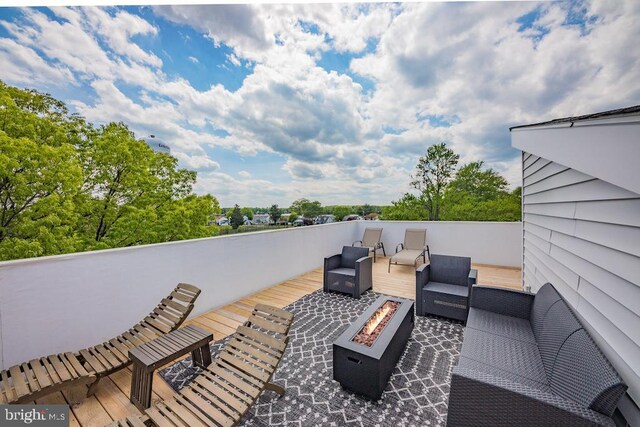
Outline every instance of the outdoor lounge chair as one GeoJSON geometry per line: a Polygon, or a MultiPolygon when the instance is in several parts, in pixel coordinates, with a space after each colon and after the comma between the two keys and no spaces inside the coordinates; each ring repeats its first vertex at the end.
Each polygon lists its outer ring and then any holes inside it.
{"type": "Polygon", "coordinates": [[[286,392],[283,388],[270,382],[273,375],[285,351],[289,339],[287,335],[293,320],[293,314],[275,307],[258,304],[249,318],[229,339],[216,358],[207,368],[188,385],[181,389],[174,397],[158,401],[141,416],[131,416],[108,425],[112,427],[141,427],[146,425],[169,427],[233,426],[238,424],[245,414],[265,390],[272,390],[281,396],[286,392]]]}
{"type": "Polygon", "coordinates": [[[355,241],[351,246],[356,246],[356,243],[360,243],[360,246],[369,248],[370,251],[373,251],[373,262],[376,263],[376,253],[378,249],[382,249],[384,255],[386,258],[386,253],[384,247],[381,237],[383,230],[382,228],[373,228],[367,227],[365,230],[364,235],[362,240],[355,241]]]}
{"type": "Polygon", "coordinates": [[[396,246],[396,254],[392,257],[389,260],[388,272],[390,272],[390,267],[392,263],[394,264],[415,265],[418,258],[422,257],[424,263],[429,256],[429,247],[426,243],[426,229],[406,229],[404,239],[404,243],[401,243],[396,246]],[[400,252],[398,252],[398,248],[402,248],[400,252]]]}
{"type": "Polygon", "coordinates": [[[201,291],[197,287],[181,283],[146,317],[126,332],[108,341],[75,353],[70,352],[38,358],[12,367],[0,372],[0,404],[11,403],[27,403],[46,395],[73,386],[90,384],[86,396],[94,394],[100,379],[127,366],[131,362],[128,357],[128,350],[161,335],[176,329],[184,322],[192,310],[196,299],[201,291]]]}

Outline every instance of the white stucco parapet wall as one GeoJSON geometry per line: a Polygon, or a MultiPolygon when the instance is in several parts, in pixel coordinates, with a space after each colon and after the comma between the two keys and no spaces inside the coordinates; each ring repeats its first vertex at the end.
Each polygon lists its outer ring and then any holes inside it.
{"type": "Polygon", "coordinates": [[[316,226],[240,234],[176,242],[12,261],[0,262],[0,369],[43,355],[76,350],[99,343],[124,331],[142,318],[179,282],[191,283],[203,289],[192,316],[227,304],[260,290],[322,266],[323,258],[339,252],[341,247],[361,238],[366,226],[384,227],[383,240],[390,254],[403,238],[404,228],[426,227],[432,253],[472,256],[472,262],[519,267],[522,259],[522,223],[366,221],[355,221],[316,226]]]}

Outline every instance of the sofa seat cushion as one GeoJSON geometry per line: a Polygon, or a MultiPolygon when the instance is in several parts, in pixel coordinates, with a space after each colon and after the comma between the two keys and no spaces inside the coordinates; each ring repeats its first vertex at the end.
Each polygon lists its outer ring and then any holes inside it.
{"type": "Polygon", "coordinates": [[[548,384],[547,376],[536,344],[508,338],[479,330],[470,328],[465,329],[461,356],[498,368],[509,373],[524,377],[530,380],[544,384],[548,384]]]}
{"type": "Polygon", "coordinates": [[[529,320],[518,318],[495,313],[488,311],[475,308],[470,308],[466,327],[486,332],[507,338],[530,343],[536,343],[534,335],[529,320]]]}
{"type": "Polygon", "coordinates": [[[502,369],[497,366],[485,363],[466,357],[463,354],[460,358],[456,367],[468,369],[508,380],[518,384],[525,385],[548,393],[552,392],[550,387],[547,383],[534,380],[530,378],[502,369]]]}

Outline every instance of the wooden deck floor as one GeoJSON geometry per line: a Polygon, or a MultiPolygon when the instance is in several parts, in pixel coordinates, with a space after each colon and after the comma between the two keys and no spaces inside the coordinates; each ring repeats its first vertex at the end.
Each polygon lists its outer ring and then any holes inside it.
{"type": "MultiPolygon", "coordinates": [[[[139,414],[137,408],[129,402],[131,375],[131,369],[127,368],[115,373],[101,381],[96,394],[90,398],[83,397],[87,389],[83,387],[50,395],[37,401],[42,404],[67,403],[71,405],[70,426],[101,426],[132,414],[139,414]]],[[[255,304],[260,303],[283,307],[322,287],[322,269],[318,269],[258,292],[226,306],[208,312],[184,323],[195,325],[213,332],[215,341],[221,339],[233,333],[238,326],[242,324],[255,304]]],[[[415,299],[415,269],[408,266],[391,266],[391,274],[387,273],[387,259],[379,258],[373,269],[374,291],[391,295],[415,299]]],[[[501,286],[519,289],[521,281],[521,269],[514,268],[480,265],[473,265],[479,270],[478,283],[493,286],[501,286]]],[[[174,392],[156,373],[153,385],[153,400],[170,397],[174,392]]]]}

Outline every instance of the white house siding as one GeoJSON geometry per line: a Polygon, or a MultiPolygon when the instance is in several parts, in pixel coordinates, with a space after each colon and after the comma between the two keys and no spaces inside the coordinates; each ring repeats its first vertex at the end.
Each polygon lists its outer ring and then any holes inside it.
{"type": "Polygon", "coordinates": [[[524,241],[523,274],[524,286],[530,286],[534,292],[547,282],[551,282],[584,319],[590,332],[630,387],[629,394],[636,402],[640,402],[640,195],[584,173],[523,151],[523,237],[524,241]]]}

